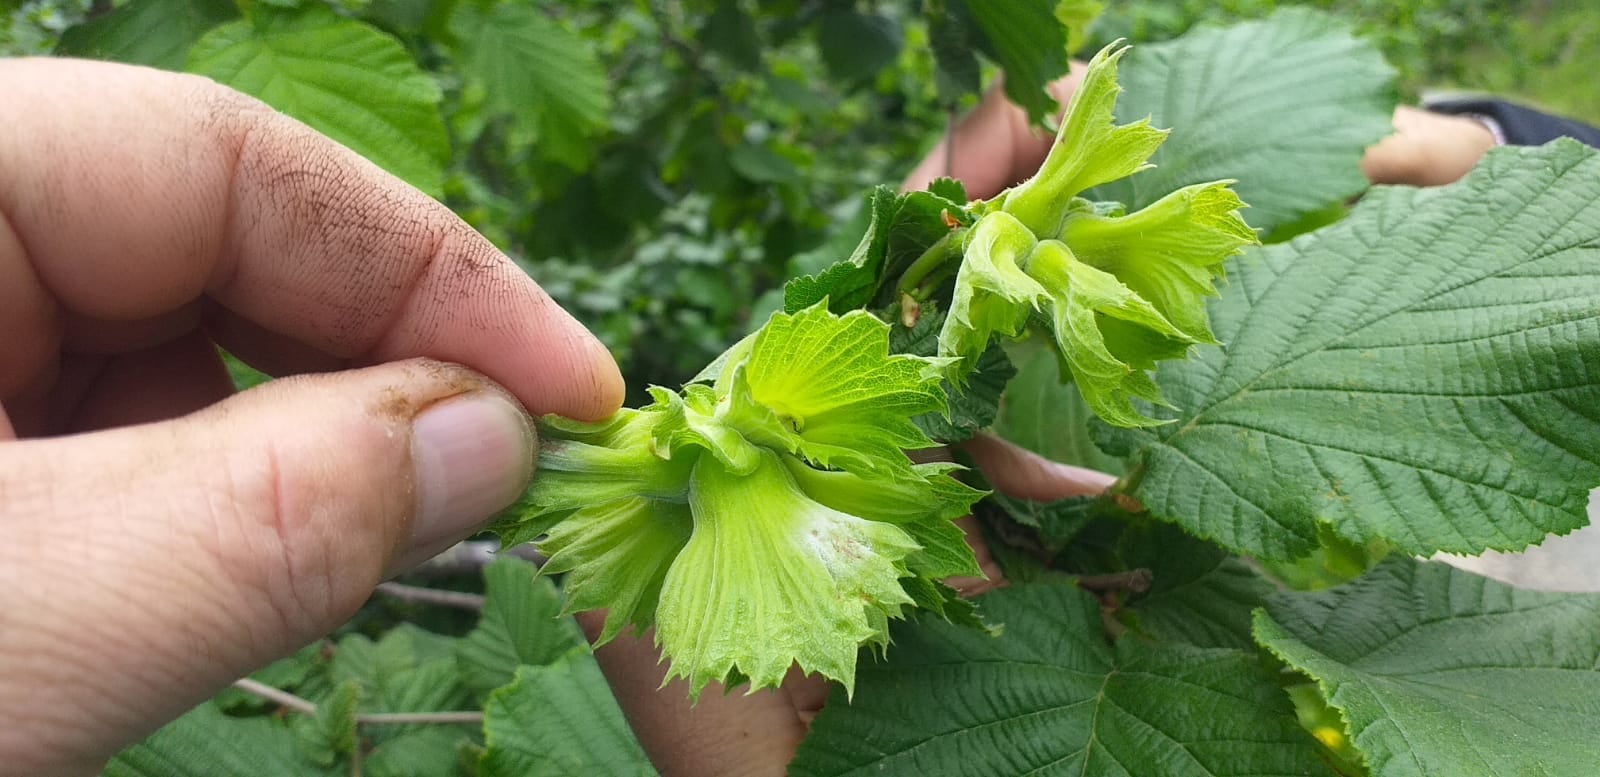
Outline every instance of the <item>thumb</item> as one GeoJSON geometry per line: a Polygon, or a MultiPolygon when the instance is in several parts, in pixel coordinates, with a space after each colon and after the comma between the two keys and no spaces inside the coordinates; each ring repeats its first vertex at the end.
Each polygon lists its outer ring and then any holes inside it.
{"type": "Polygon", "coordinates": [[[349,372],[279,380],[182,419],[73,437],[0,443],[0,703],[2,772],[30,774],[90,772],[105,758],[245,674],[318,638],[354,614],[380,580],[469,534],[523,491],[534,468],[536,445],[531,420],[507,393],[476,372],[435,362],[409,361],[349,372]]]}

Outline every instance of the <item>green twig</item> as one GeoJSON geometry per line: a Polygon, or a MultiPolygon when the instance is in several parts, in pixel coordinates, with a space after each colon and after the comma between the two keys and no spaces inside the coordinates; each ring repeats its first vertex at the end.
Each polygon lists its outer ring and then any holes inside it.
{"type": "Polygon", "coordinates": [[[1141,458],[1107,490],[1108,494],[1116,496],[1134,496],[1146,472],[1145,463],[1141,458]]]}
{"type": "Polygon", "coordinates": [[[906,269],[897,285],[897,296],[904,295],[919,299],[918,288],[925,279],[948,264],[951,257],[959,257],[959,252],[954,248],[965,234],[965,229],[953,229],[929,247],[906,269]]]}

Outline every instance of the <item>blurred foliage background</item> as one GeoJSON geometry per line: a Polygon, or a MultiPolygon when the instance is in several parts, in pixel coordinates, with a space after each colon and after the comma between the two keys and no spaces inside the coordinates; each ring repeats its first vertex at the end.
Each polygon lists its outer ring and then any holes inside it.
{"type": "MultiPolygon", "coordinates": [[[[862,195],[871,185],[900,180],[1007,57],[1006,46],[1045,46],[1023,30],[990,30],[976,43],[937,20],[959,0],[688,0],[681,2],[610,0],[531,3],[431,0],[0,0],[0,53],[90,56],[203,73],[261,97],[360,151],[444,201],[518,260],[613,349],[638,399],[647,384],[678,384],[777,306],[776,290],[787,276],[816,270],[848,251],[860,229],[862,195]],[[352,73],[330,92],[319,80],[330,65],[352,73]]],[[[1600,6],[1584,0],[1135,0],[1110,3],[1074,45],[1089,52],[1118,37],[1147,42],[1174,37],[1196,24],[1263,16],[1278,5],[1313,5],[1352,19],[1383,47],[1411,98],[1438,89],[1496,92],[1580,119],[1600,122],[1600,94],[1589,75],[1600,55],[1600,6]]],[[[1056,13],[1093,15],[1096,3],[1067,0],[1056,13]]]]}

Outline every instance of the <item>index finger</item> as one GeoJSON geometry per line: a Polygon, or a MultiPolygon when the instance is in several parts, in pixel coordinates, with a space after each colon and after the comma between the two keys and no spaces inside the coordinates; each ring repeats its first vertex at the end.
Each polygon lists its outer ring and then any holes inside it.
{"type": "Polygon", "coordinates": [[[66,319],[153,327],[158,332],[207,297],[246,325],[215,327],[226,347],[228,331],[262,330],[343,361],[368,363],[422,356],[465,364],[506,386],[532,411],[594,420],[613,411],[622,401],[622,378],[604,348],[507,258],[443,206],[310,129],[253,100],[204,79],[108,63],[36,59],[0,61],[7,96],[0,107],[0,238],[0,323],[0,376],[48,371],[66,319]]]}

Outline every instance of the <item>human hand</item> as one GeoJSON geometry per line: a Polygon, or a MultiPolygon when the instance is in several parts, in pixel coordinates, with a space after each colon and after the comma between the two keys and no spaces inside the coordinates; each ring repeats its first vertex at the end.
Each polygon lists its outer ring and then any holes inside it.
{"type": "MultiPolygon", "coordinates": [[[[621,635],[596,651],[596,657],[631,725],[658,770],[667,777],[755,777],[783,775],[813,717],[823,707],[832,686],[818,675],[805,676],[794,667],[779,688],[747,695],[738,689],[725,696],[720,685],[707,686],[696,705],[689,704],[687,684],[681,677],[661,688],[666,669],[648,631],[643,636],[621,635]]],[[[996,438],[982,435],[961,445],[996,489],[1021,498],[1048,500],[1101,493],[1115,481],[1110,475],[1051,462],[996,438]]],[[[968,578],[945,581],[970,597],[1005,583],[971,517],[959,521],[987,579],[968,578]]],[[[578,617],[591,638],[598,634],[605,614],[591,611],[578,617]]]]}
{"type": "Polygon", "coordinates": [[[535,441],[527,411],[596,420],[621,404],[622,380],[604,348],[501,254],[443,207],[307,128],[210,81],[138,68],[61,60],[0,60],[0,171],[0,467],[0,721],[0,773],[37,775],[91,773],[112,753],[173,718],[235,679],[323,635],[353,614],[379,581],[464,536],[522,491],[534,467],[535,441]],[[233,398],[212,341],[275,374],[324,373],[276,381],[233,398]]]}
{"type": "Polygon", "coordinates": [[[1393,119],[1395,133],[1367,149],[1361,164],[1363,174],[1374,184],[1405,184],[1417,186],[1431,186],[1451,183],[1465,175],[1485,153],[1497,144],[1493,133],[1483,124],[1470,118],[1435,113],[1407,106],[1398,106],[1393,119]]]}
{"type": "MultiPolygon", "coordinates": [[[[1054,140],[1053,135],[1033,125],[1024,110],[1005,97],[1003,80],[996,80],[984,94],[976,107],[958,122],[948,137],[942,139],[905,178],[901,188],[906,191],[922,190],[939,177],[951,177],[962,181],[969,196],[976,199],[986,199],[1033,175],[1043,163],[1054,140]]],[[[1067,75],[1049,84],[1047,90],[1063,110],[1085,73],[1086,63],[1072,60],[1067,75]]]]}

